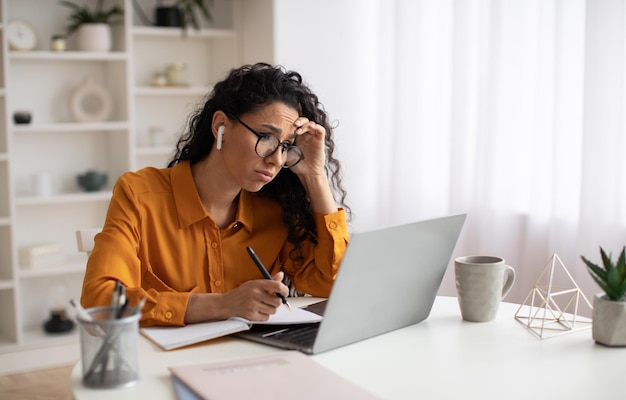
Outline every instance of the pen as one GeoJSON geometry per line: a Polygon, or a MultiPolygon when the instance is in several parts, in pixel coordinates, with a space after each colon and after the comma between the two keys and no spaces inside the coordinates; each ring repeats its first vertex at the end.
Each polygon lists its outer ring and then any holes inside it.
{"type": "MultiPolygon", "coordinates": [[[[113,346],[117,337],[121,334],[121,329],[116,330],[114,325],[111,325],[104,340],[104,342],[100,348],[103,352],[101,357],[100,380],[102,383],[106,378],[106,374],[109,367],[109,360],[110,356],[109,351],[113,346]],[[110,345],[106,344],[110,342],[110,345]],[[107,351],[104,351],[105,347],[107,351]]],[[[112,321],[117,319],[117,312],[120,307],[120,297],[122,294],[122,282],[116,280],[113,289],[113,296],[111,296],[111,309],[109,312],[109,319],[112,321]]]]}
{"type": "MultiPolygon", "coordinates": [[[[115,318],[121,319],[128,304],[128,300],[126,296],[126,286],[120,282],[118,289],[118,307],[115,318]]],[[[122,361],[119,350],[114,352],[114,370],[118,380],[121,371],[121,367],[122,361]]]]}
{"type": "Polygon", "coordinates": [[[115,319],[117,316],[117,312],[119,307],[121,282],[119,280],[115,280],[115,285],[113,291],[111,302],[110,317],[110,319],[115,319]]]}
{"type": "Polygon", "coordinates": [[[83,319],[87,321],[91,321],[93,320],[90,314],[74,299],[70,299],[69,301],[72,306],[73,306],[77,313],[83,319]]]}
{"type": "MultiPolygon", "coordinates": [[[[261,261],[251,247],[247,246],[246,248],[248,253],[256,265],[263,275],[265,279],[272,280],[272,277],[267,270],[261,261]]],[[[280,293],[276,293],[276,296],[280,298],[283,304],[291,311],[291,307],[284,296],[280,293]]]]}
{"type": "MultiPolygon", "coordinates": [[[[84,321],[93,321],[92,316],[83,308],[81,304],[74,299],[69,300],[70,303],[76,311],[77,315],[81,317],[84,321]]],[[[84,328],[89,332],[90,335],[104,337],[106,334],[99,325],[91,326],[89,325],[84,328]]]]}
{"type": "Polygon", "coordinates": [[[147,298],[146,297],[142,297],[136,305],[132,307],[130,313],[129,311],[129,315],[133,315],[137,313],[140,313],[142,309],[146,303],[147,302],[147,298]]]}
{"type": "Polygon", "coordinates": [[[119,287],[119,301],[118,299],[119,306],[116,317],[118,319],[122,318],[123,315],[125,310],[128,305],[128,300],[126,296],[126,288],[122,283],[119,287]]]}

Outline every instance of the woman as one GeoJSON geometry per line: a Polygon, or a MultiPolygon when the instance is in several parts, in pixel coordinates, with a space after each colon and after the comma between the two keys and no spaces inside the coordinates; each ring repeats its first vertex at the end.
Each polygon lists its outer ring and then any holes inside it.
{"type": "Polygon", "coordinates": [[[109,304],[116,279],[127,287],[127,296],[133,304],[143,297],[147,298],[141,321],[142,326],[161,325],[181,326],[188,323],[225,319],[235,316],[258,321],[267,320],[282,303],[277,294],[288,296],[289,290],[282,282],[285,276],[299,291],[322,297],[328,296],[349,239],[346,219],[345,192],[341,186],[339,162],[333,156],[334,144],[327,116],[317,97],[303,83],[300,74],[266,64],[255,64],[232,70],[226,79],[216,84],[204,105],[191,116],[188,131],[178,141],[176,154],[165,169],[147,168],[122,175],[115,186],[103,230],[96,236],[94,248],[87,265],[81,301],[85,308],[109,304]],[[248,245],[254,250],[272,275],[273,280],[264,279],[246,251],[248,245]],[[337,193],[342,207],[338,209],[333,193],[337,193]]]}

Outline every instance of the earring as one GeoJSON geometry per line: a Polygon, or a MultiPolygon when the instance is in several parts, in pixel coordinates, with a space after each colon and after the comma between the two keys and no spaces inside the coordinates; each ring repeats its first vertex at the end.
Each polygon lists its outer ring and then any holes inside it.
{"type": "Polygon", "coordinates": [[[217,150],[221,150],[222,146],[223,137],[224,133],[224,127],[223,125],[218,128],[217,139],[217,144],[216,146],[217,150]]]}

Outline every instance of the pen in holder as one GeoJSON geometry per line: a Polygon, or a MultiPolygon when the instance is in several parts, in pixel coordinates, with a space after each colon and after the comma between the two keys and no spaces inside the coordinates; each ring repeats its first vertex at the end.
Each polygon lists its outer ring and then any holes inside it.
{"type": "Polygon", "coordinates": [[[81,353],[83,384],[88,387],[97,388],[114,388],[130,386],[136,383],[139,379],[138,370],[138,348],[140,311],[129,313],[129,315],[119,315],[119,307],[98,307],[85,310],[85,313],[78,314],[77,318],[80,328],[81,353]]]}

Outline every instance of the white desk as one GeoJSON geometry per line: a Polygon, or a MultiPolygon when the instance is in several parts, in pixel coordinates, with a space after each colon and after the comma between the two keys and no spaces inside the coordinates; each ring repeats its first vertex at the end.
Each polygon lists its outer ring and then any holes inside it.
{"type": "MultiPolygon", "coordinates": [[[[462,321],[457,301],[455,297],[438,297],[430,316],[426,321],[390,333],[314,356],[314,360],[384,399],[460,399],[464,398],[499,399],[555,399],[610,398],[621,396],[626,348],[609,348],[593,343],[590,329],[545,339],[538,339],[514,318],[518,305],[502,302],[496,321],[484,323],[473,323],[462,321]]],[[[142,336],[140,343],[139,364],[140,382],[132,388],[109,390],[96,390],[84,388],[81,383],[81,367],[79,362],[73,370],[70,382],[76,399],[176,399],[167,366],[211,362],[265,354],[281,350],[235,338],[223,338],[182,349],[163,352],[142,336]]],[[[303,305],[303,299],[291,299],[293,305],[303,305]]]]}

